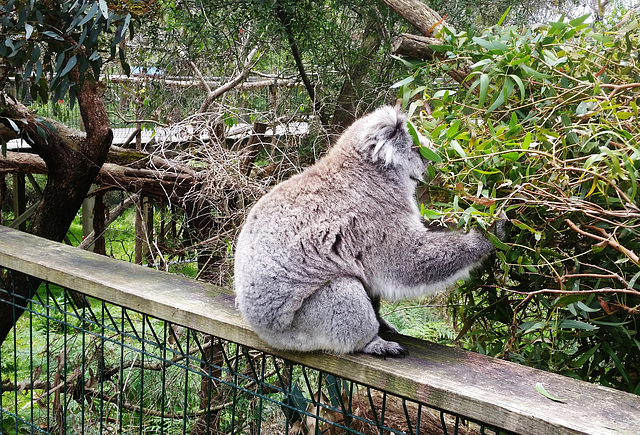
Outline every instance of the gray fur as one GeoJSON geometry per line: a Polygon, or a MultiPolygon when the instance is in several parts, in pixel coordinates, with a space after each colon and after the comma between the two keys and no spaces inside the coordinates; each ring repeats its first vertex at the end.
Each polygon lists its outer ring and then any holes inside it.
{"type": "Polygon", "coordinates": [[[414,146],[407,129],[405,116],[392,107],[383,107],[353,123],[323,158],[303,172],[278,185],[254,205],[239,236],[235,258],[235,286],[237,306],[245,319],[264,341],[276,348],[306,351],[320,350],[338,353],[363,352],[384,355],[399,355],[407,353],[399,344],[381,339],[378,331],[395,331],[393,326],[381,320],[377,312],[380,298],[391,300],[414,298],[437,291],[463,278],[493,250],[492,244],[476,229],[468,233],[430,229],[424,225],[415,200],[415,189],[427,166],[414,146]]]}

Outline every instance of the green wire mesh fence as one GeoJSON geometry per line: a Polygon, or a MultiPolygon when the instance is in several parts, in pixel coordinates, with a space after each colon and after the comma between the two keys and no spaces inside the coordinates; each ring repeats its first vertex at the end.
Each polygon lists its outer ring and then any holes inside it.
{"type": "MultiPolygon", "coordinates": [[[[131,434],[163,433],[170,434],[447,434],[497,433],[501,432],[390,394],[252,349],[122,307],[77,294],[48,282],[38,282],[35,295],[0,349],[0,365],[2,372],[2,393],[0,397],[1,433],[92,434],[114,433],[131,434]]],[[[14,314],[24,303],[15,289],[17,273],[6,271],[0,283],[0,297],[15,307],[14,314]]]]}

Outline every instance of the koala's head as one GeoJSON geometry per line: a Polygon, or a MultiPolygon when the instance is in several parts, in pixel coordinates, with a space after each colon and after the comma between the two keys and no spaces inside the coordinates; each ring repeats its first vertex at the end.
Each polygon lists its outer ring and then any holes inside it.
{"type": "MultiPolygon", "coordinates": [[[[397,109],[389,106],[384,106],[355,122],[350,128],[357,136],[356,148],[362,158],[386,170],[394,170],[402,177],[408,177],[415,181],[422,180],[429,162],[421,156],[419,149],[415,145],[407,127],[407,117],[397,109]]],[[[421,142],[427,146],[427,139],[422,137],[421,142]]]]}

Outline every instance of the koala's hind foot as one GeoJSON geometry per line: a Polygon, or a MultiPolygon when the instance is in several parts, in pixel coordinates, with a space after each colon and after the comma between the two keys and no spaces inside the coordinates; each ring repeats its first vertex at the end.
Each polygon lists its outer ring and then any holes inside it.
{"type": "Polygon", "coordinates": [[[380,356],[387,357],[403,357],[408,355],[408,351],[403,347],[399,344],[395,342],[385,340],[378,336],[376,336],[371,342],[366,345],[362,351],[364,353],[380,356]]]}

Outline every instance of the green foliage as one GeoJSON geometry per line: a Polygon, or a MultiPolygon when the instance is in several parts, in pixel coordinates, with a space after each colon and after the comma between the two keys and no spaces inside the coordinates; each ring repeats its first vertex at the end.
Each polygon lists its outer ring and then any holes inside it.
{"type": "MultiPolygon", "coordinates": [[[[397,66],[388,56],[388,40],[392,35],[406,30],[406,25],[384,4],[361,0],[302,1],[294,0],[280,0],[267,2],[260,0],[245,0],[227,3],[186,1],[166,2],[163,20],[149,25],[157,26],[156,34],[150,33],[149,49],[145,53],[153,53],[160,67],[173,74],[186,66],[185,57],[194,62],[206,76],[230,77],[236,74],[235,68],[245,62],[248,50],[257,46],[262,56],[256,67],[259,71],[283,78],[297,77],[299,72],[292,54],[292,45],[296,46],[310,82],[316,89],[317,106],[310,99],[307,89],[303,87],[289,91],[279,90],[277,109],[280,115],[290,114],[297,105],[300,114],[310,114],[315,107],[330,115],[341,94],[356,105],[359,112],[366,112],[366,107],[380,101],[380,95],[388,92],[386,84],[397,66]],[[281,95],[291,94],[287,101],[283,101],[281,95]]],[[[273,108],[264,101],[242,99],[237,103],[252,109],[273,108]]]]}
{"type": "Polygon", "coordinates": [[[427,4],[442,15],[448,14],[446,20],[457,29],[482,29],[498,22],[505,11],[511,11],[506,18],[506,22],[513,25],[525,26],[534,23],[546,22],[560,15],[574,17],[571,15],[590,9],[590,2],[582,0],[531,0],[527,1],[515,0],[475,0],[471,2],[452,2],[444,0],[429,0],[427,4]]]}
{"type": "Polygon", "coordinates": [[[410,79],[398,86],[415,124],[433,141],[442,160],[429,186],[431,202],[422,206],[425,217],[433,219],[455,218],[461,227],[474,223],[487,229],[501,210],[512,220],[506,241],[491,238],[498,250],[492,262],[452,295],[453,302],[462,304],[453,311],[465,336],[465,345],[484,353],[502,356],[527,364],[640,394],[640,342],[638,337],[640,300],[640,209],[637,202],[640,172],[640,126],[637,120],[640,100],[639,25],[634,19],[615,32],[597,33],[588,27],[586,16],[566,22],[554,22],[528,29],[496,26],[479,34],[462,33],[444,35],[445,45],[436,48],[443,57],[438,63],[421,63],[410,69],[410,79]],[[442,79],[471,65],[461,86],[454,86],[442,79]]]}
{"type": "Polygon", "coordinates": [[[441,297],[438,295],[430,301],[426,299],[417,303],[408,301],[383,304],[381,312],[385,319],[397,328],[400,333],[414,337],[439,343],[447,344],[452,342],[455,338],[457,334],[451,324],[451,321],[445,317],[443,311],[432,307],[431,305],[435,300],[441,297]]]}
{"type": "Polygon", "coordinates": [[[30,91],[31,98],[46,102],[51,91],[55,100],[61,100],[69,93],[72,103],[75,99],[79,85],[89,76],[98,77],[105,61],[103,48],[108,47],[109,59],[119,59],[125,71],[129,69],[120,43],[129,31],[133,34],[133,29],[130,25],[132,16],[126,3],[118,2],[108,3],[104,0],[92,0],[70,1],[66,0],[44,1],[32,1],[10,0],[1,5],[0,21],[3,41],[0,45],[0,60],[10,69],[7,75],[13,75],[20,90],[25,94],[30,91]]]}

